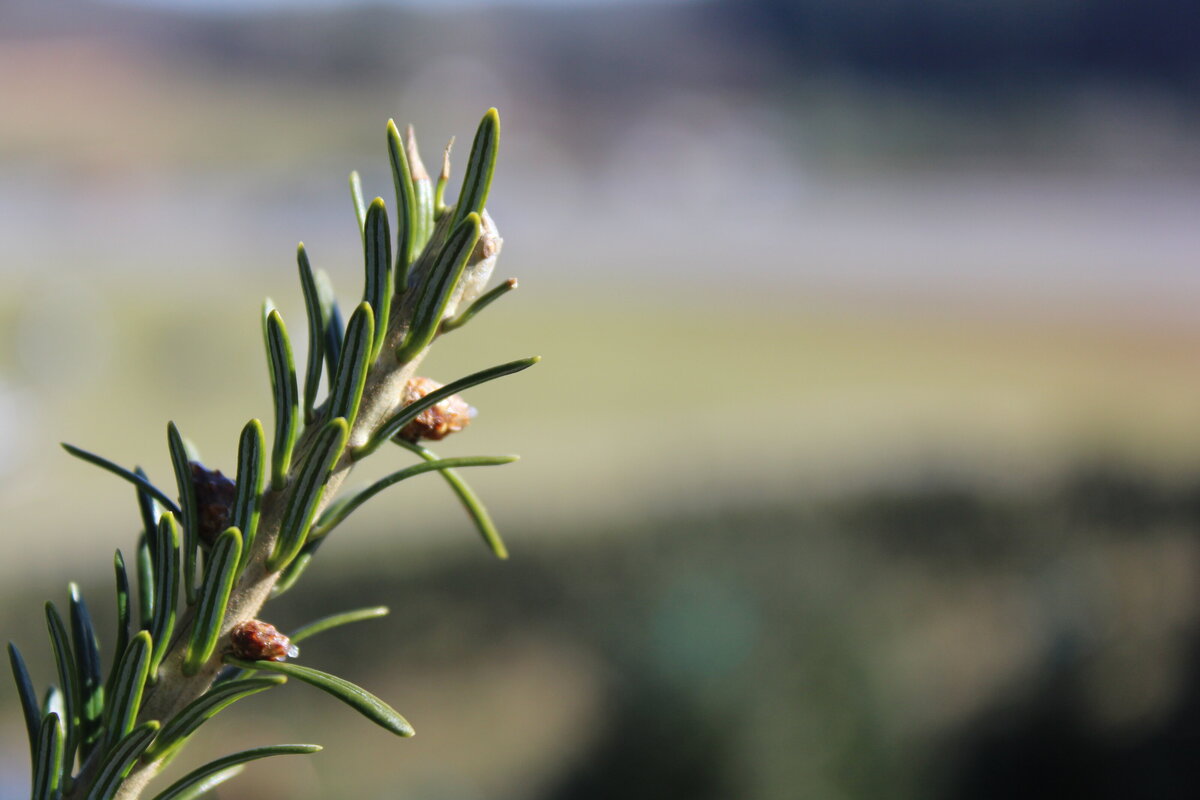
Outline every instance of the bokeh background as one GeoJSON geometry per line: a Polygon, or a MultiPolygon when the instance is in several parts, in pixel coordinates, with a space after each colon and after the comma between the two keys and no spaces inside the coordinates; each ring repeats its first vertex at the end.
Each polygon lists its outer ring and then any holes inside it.
{"type": "MultiPolygon", "coordinates": [[[[489,800],[1087,797],[1193,797],[1200,774],[1200,57],[1200,18],[1185,0],[722,0],[662,2],[361,2],[3,0],[0,12],[0,619],[43,683],[52,675],[40,604],[78,579],[105,631],[111,628],[111,549],[133,549],[138,515],[128,488],[60,451],[66,439],[170,481],[164,427],[173,418],[212,466],[230,469],[242,423],[271,413],[256,309],[269,293],[295,328],[303,313],[292,257],[298,239],[351,299],[361,268],[345,175],[359,168],[369,195],[392,196],[383,139],[386,118],[415,123],[430,165],[452,134],[461,160],[481,112],[499,106],[504,136],[490,207],[506,240],[497,277],[519,276],[521,289],[437,347],[425,370],[443,380],[521,355],[543,354],[539,368],[469,393],[481,415],[442,454],[522,453],[520,464],[469,474],[501,526],[514,557],[495,563],[436,476],[394,488],[339,531],[299,588],[265,615],[285,630],[332,609],[387,603],[393,616],[308,643],[303,661],[361,682],[397,705],[420,735],[397,741],[303,684],[244,701],[198,734],[180,768],[243,746],[299,740],[325,743],[319,756],[259,763],[218,793],[221,800],[336,797],[489,800]]],[[[26,746],[13,691],[0,692],[0,796],[26,793],[26,746]]],[[[405,462],[398,451],[363,467],[362,481],[405,462]]]]}

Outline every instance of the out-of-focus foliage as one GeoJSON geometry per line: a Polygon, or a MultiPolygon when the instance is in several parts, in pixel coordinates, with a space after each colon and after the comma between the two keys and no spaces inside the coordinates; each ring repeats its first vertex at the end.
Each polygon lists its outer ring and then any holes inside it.
{"type": "Polygon", "coordinates": [[[316,565],[280,624],[291,625],[354,598],[389,599],[396,613],[365,628],[331,632],[304,644],[308,657],[401,699],[420,735],[399,752],[381,746],[369,726],[335,713],[332,702],[302,707],[265,695],[250,713],[227,710],[225,734],[192,745],[211,756],[268,734],[285,739],[320,724],[330,745],[299,779],[248,772],[228,797],[321,798],[337,785],[365,793],[391,780],[390,797],[601,798],[619,790],[634,797],[879,798],[1055,797],[1070,784],[1098,797],[1187,797],[1196,774],[1188,743],[1196,734],[1197,626],[1195,568],[1200,489],[1097,463],[1078,467],[1065,479],[1032,491],[1000,492],[949,475],[893,490],[869,490],[825,502],[727,507],[716,514],[655,514],[616,538],[602,528],[565,538],[542,537],[503,566],[475,556],[427,558],[399,541],[370,562],[316,565]]]}

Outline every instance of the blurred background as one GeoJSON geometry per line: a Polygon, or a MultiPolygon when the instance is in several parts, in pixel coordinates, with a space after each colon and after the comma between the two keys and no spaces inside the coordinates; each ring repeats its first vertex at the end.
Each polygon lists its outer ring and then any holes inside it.
{"type": "MultiPolygon", "coordinates": [[[[490,207],[506,241],[496,278],[519,277],[522,289],[437,346],[424,371],[441,381],[523,355],[543,354],[539,368],[468,393],[480,413],[470,430],[436,448],[445,456],[520,452],[520,464],[467,474],[503,529],[513,558],[494,562],[441,482],[430,476],[392,489],[341,529],[297,589],[263,616],[286,630],[330,610],[387,603],[393,615],[306,643],[303,662],[359,681],[394,704],[419,730],[416,740],[397,741],[303,684],[244,701],[200,732],[175,772],[241,747],[294,740],[325,743],[318,757],[259,763],[217,793],[221,800],[336,797],[490,800],[1088,797],[1192,797],[1200,771],[1200,218],[1200,18],[1185,0],[838,0],[329,2],[3,0],[0,24],[0,619],[44,686],[53,672],[40,605],[78,579],[104,631],[112,630],[111,549],[132,550],[139,522],[131,490],[57,448],[64,439],[171,482],[164,427],[173,418],[212,466],[231,471],[241,424],[271,414],[257,308],[269,293],[296,331],[304,313],[292,255],[299,239],[350,301],[359,291],[360,249],[345,176],[359,168],[369,195],[392,196],[383,137],[386,119],[415,123],[429,165],[456,134],[456,180],[480,114],[499,106],[504,134],[490,207]]],[[[0,692],[0,796],[25,794],[27,753],[14,690],[0,692]]],[[[361,483],[406,462],[399,451],[364,465],[361,483]]]]}

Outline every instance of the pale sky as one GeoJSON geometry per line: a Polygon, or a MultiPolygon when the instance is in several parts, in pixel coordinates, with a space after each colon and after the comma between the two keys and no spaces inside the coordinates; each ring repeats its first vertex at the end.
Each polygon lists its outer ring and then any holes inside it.
{"type": "Polygon", "coordinates": [[[426,9],[498,6],[555,7],[577,7],[623,5],[683,5],[694,0],[108,0],[118,4],[149,6],[182,10],[227,12],[234,11],[250,11],[274,8],[293,8],[301,7],[313,9],[346,6],[388,5],[403,7],[418,7],[426,9]]]}

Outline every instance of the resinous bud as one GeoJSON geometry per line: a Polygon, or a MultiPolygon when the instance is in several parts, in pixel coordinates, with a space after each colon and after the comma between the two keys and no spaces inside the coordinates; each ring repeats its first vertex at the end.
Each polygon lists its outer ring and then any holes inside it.
{"type": "MultiPolygon", "coordinates": [[[[441,440],[450,434],[463,430],[475,415],[476,411],[457,393],[423,411],[400,431],[399,436],[414,443],[422,439],[433,440],[441,440]]],[[[402,405],[406,407],[432,393],[444,385],[425,377],[415,377],[406,384],[402,398],[402,405]]]]}
{"type": "Polygon", "coordinates": [[[232,654],[238,658],[249,661],[272,661],[281,662],[299,656],[299,649],[283,634],[270,624],[253,618],[238,625],[230,632],[230,645],[232,654]]]}
{"type": "Polygon", "coordinates": [[[211,546],[219,535],[230,526],[236,494],[236,482],[222,474],[221,470],[209,470],[201,463],[194,461],[189,462],[198,515],[198,537],[205,546],[211,546]]]}

